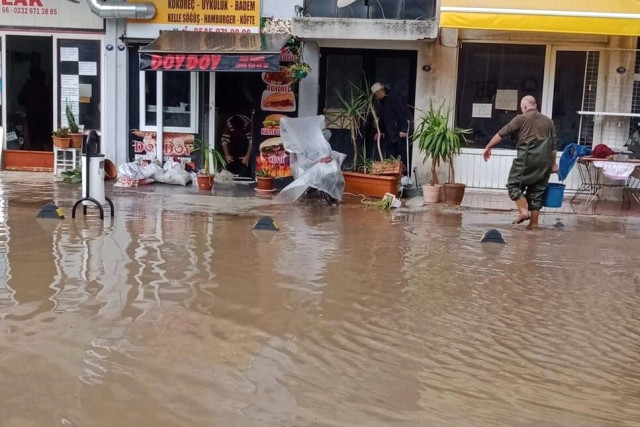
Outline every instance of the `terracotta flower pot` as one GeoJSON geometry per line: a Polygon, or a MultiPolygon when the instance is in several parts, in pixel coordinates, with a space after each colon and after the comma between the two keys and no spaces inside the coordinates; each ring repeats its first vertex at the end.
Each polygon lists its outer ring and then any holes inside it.
{"type": "Polygon", "coordinates": [[[464,197],[466,185],[464,184],[444,184],[444,199],[445,203],[456,205],[460,205],[464,197]]]}
{"type": "Polygon", "coordinates": [[[104,168],[104,170],[105,180],[109,180],[117,178],[117,169],[114,163],[108,159],[105,159],[104,168]]]}
{"type": "Polygon", "coordinates": [[[428,184],[422,186],[423,192],[423,196],[424,204],[429,204],[438,203],[440,200],[441,185],[432,185],[428,184]]]}
{"type": "Polygon", "coordinates": [[[270,191],[274,189],[274,181],[275,181],[274,177],[257,177],[257,189],[263,191],[270,191]]]}
{"type": "Polygon", "coordinates": [[[345,188],[344,192],[359,195],[361,194],[370,197],[375,197],[382,198],[386,193],[390,193],[396,195],[398,191],[398,184],[400,177],[396,175],[389,176],[385,175],[375,175],[344,171],[343,174],[345,181],[345,188]]]}
{"type": "Polygon", "coordinates": [[[72,138],[66,137],[68,138],[54,137],[56,136],[52,137],[54,145],[59,148],[63,149],[67,149],[70,147],[71,139],[72,138]]]}
{"type": "Polygon", "coordinates": [[[213,175],[205,174],[197,174],[197,179],[199,190],[205,191],[209,191],[212,189],[214,181],[214,177],[213,175]]]}
{"type": "Polygon", "coordinates": [[[84,137],[83,133],[70,133],[69,136],[71,138],[71,142],[70,147],[73,148],[82,148],[83,141],[84,137]]]}

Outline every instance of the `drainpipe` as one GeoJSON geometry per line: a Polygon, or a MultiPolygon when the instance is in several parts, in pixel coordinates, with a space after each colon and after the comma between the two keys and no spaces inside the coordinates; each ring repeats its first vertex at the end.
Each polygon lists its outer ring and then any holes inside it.
{"type": "Polygon", "coordinates": [[[86,0],[92,12],[102,18],[117,18],[140,19],[152,19],[156,13],[156,7],[151,3],[142,3],[128,4],[124,2],[118,1],[86,0]]]}

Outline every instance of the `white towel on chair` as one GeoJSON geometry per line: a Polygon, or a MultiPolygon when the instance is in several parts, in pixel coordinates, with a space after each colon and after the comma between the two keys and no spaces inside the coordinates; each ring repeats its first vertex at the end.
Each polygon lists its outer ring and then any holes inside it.
{"type": "Polygon", "coordinates": [[[614,180],[619,181],[623,181],[627,180],[634,170],[638,165],[631,163],[616,162],[600,161],[594,161],[594,167],[602,169],[603,175],[608,178],[614,180]]]}

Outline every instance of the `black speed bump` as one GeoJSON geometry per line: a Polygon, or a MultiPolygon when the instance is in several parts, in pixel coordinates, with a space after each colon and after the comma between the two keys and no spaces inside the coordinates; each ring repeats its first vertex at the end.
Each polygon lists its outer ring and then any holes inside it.
{"type": "Polygon", "coordinates": [[[253,229],[253,230],[274,231],[278,231],[279,227],[275,221],[270,217],[266,216],[261,218],[254,224],[253,229]]]}
{"type": "Polygon", "coordinates": [[[42,207],[35,218],[56,219],[64,219],[64,214],[61,208],[53,203],[49,203],[42,207]]]}
{"type": "Polygon", "coordinates": [[[481,241],[481,243],[492,243],[505,244],[505,242],[501,234],[498,230],[494,229],[491,229],[486,232],[481,241]]]}

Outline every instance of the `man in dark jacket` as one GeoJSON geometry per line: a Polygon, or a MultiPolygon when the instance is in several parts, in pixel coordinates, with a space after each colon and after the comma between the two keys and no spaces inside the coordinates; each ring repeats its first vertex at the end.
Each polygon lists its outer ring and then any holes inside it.
{"type": "MultiPolygon", "coordinates": [[[[371,90],[376,101],[376,107],[380,117],[380,121],[383,156],[388,156],[401,157],[405,167],[409,168],[408,155],[406,152],[406,141],[409,125],[410,116],[408,107],[401,97],[388,91],[382,83],[376,83],[372,85],[371,90]]],[[[379,137],[376,133],[375,140],[379,137]]]]}

